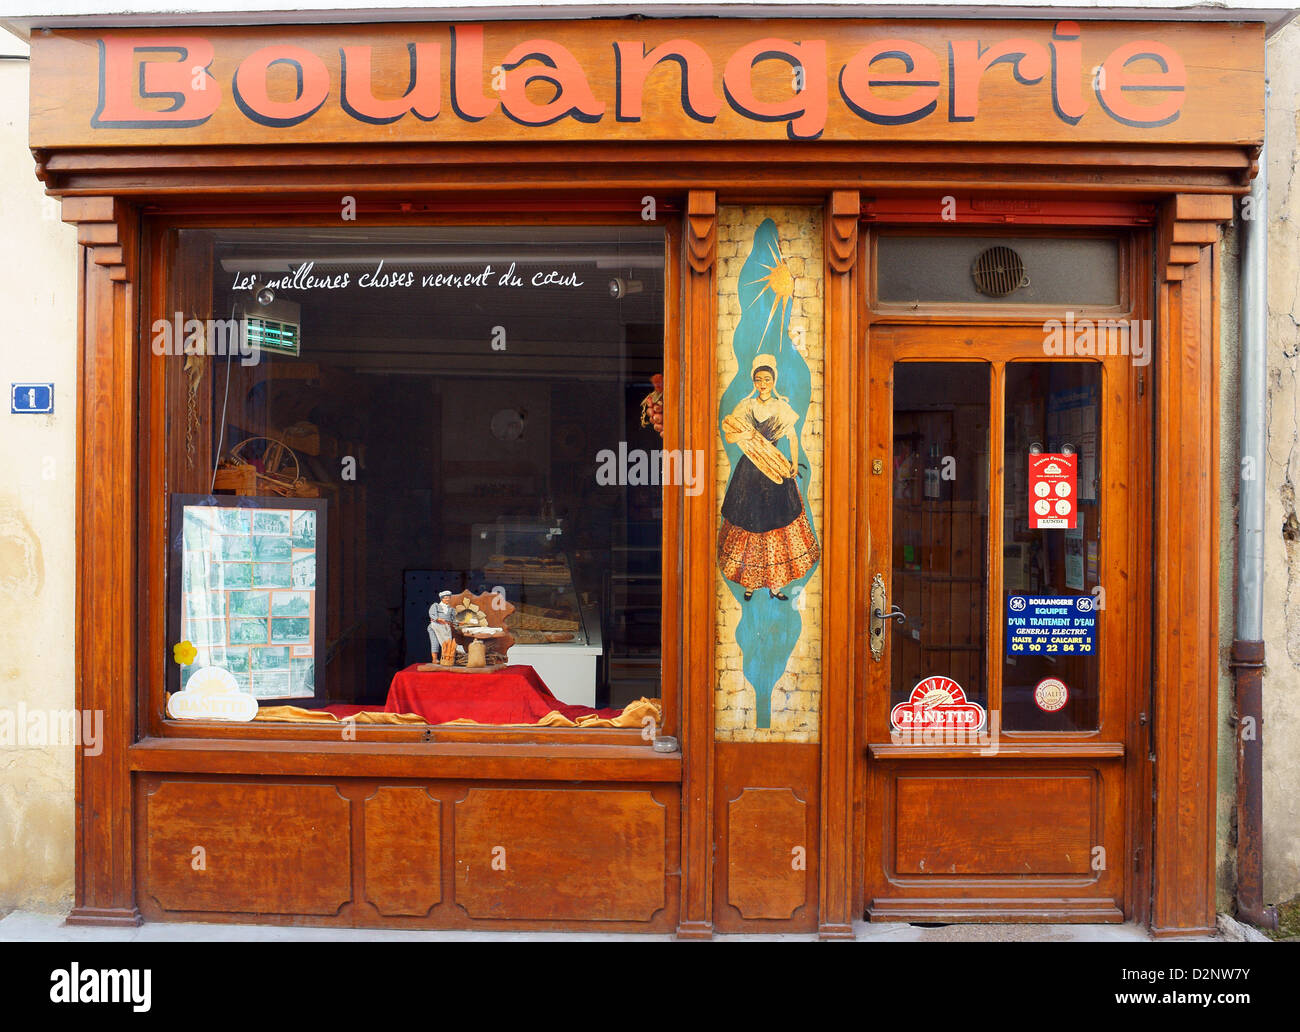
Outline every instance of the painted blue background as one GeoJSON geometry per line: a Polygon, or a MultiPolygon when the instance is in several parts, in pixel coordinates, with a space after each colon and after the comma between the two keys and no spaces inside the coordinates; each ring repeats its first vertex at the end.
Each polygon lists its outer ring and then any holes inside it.
{"type": "MultiPolygon", "coordinates": [[[[798,416],[796,426],[800,467],[798,485],[811,525],[812,515],[807,509],[807,489],[811,463],[800,442],[811,396],[811,374],[805,359],[794,349],[789,333],[789,310],[780,311],[768,322],[776,296],[765,281],[780,252],[775,221],[766,218],[756,229],[751,251],[739,274],[738,293],[742,314],[731,342],[739,370],[719,401],[718,426],[733,473],[742,454],[739,446],[722,438],[722,419],[731,413],[739,402],[754,391],[751,368],[756,355],[769,352],[776,358],[776,392],[784,397],[798,416]]],[[[817,568],[817,564],[785,590],[789,601],[771,598],[767,589],[758,588],[750,601],[744,601],[742,585],[723,579],[743,611],[735,637],[742,653],[743,673],[756,695],[756,726],[762,730],[771,727],[771,693],[786,667],[802,629],[802,618],[797,606],[805,586],[817,568]]],[[[789,447],[784,439],[776,444],[784,455],[789,447]]]]}

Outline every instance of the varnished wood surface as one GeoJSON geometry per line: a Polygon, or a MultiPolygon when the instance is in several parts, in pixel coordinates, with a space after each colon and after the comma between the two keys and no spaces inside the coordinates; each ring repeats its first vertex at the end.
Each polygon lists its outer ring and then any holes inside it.
{"type": "Polygon", "coordinates": [[[1119,924],[1125,921],[1124,911],[1106,900],[1068,899],[1050,895],[1015,900],[996,898],[965,898],[961,899],[905,897],[900,898],[878,897],[873,900],[867,916],[874,921],[927,923],[1094,924],[1119,924]]]}
{"type": "Polygon", "coordinates": [[[554,783],[441,780],[392,781],[363,778],[296,777],[262,773],[250,776],[147,774],[136,779],[136,847],[142,858],[136,888],[147,919],[351,927],[573,929],[668,932],[677,926],[679,814],[677,787],[651,784],[554,783]]]}
{"type": "Polygon", "coordinates": [[[1083,740],[1076,743],[1058,742],[1031,744],[1000,742],[995,753],[991,746],[921,745],[896,744],[889,742],[870,743],[867,748],[870,757],[883,760],[914,759],[975,759],[996,756],[1004,758],[1079,759],[1122,758],[1127,753],[1122,742],[1091,742],[1083,740]]]}
{"type": "MultiPolygon", "coordinates": [[[[662,601],[660,615],[661,639],[661,694],[664,723],[657,733],[679,737],[682,728],[683,658],[682,646],[687,619],[685,609],[678,601],[682,595],[685,492],[680,488],[663,490],[661,565],[662,601]]],[[[663,377],[666,399],[684,399],[685,343],[683,328],[682,287],[684,263],[681,221],[666,209],[662,214],[667,226],[665,240],[663,377]]],[[[665,451],[681,453],[685,436],[684,405],[678,403],[675,411],[665,416],[663,438],[665,451]]]]}
{"type": "Polygon", "coordinates": [[[180,739],[146,739],[128,749],[131,770],[209,773],[256,773],[260,771],[337,776],[368,774],[393,777],[480,777],[527,778],[560,781],[586,779],[679,782],[682,775],[680,754],[664,754],[640,747],[585,745],[560,746],[528,744],[422,743],[294,742],[266,742],[188,738],[180,739]]]}
{"type": "Polygon", "coordinates": [[[713,930],[714,851],[714,689],[715,615],[714,592],[717,506],[715,428],[717,386],[715,371],[717,248],[717,197],[712,190],[692,190],[688,195],[683,230],[683,300],[682,445],[704,456],[703,492],[682,502],[682,598],[700,600],[683,623],[682,650],[682,866],[679,938],[710,938],[713,930]]]}
{"type": "Polygon", "coordinates": [[[900,875],[1084,875],[1090,871],[1091,851],[1101,829],[1094,826],[1096,779],[1092,774],[1051,776],[1046,773],[1008,777],[957,778],[908,773],[900,775],[895,781],[896,803],[900,819],[895,826],[893,870],[900,875]]]}
{"type": "Polygon", "coordinates": [[[1180,428],[1180,432],[1156,434],[1154,550],[1156,555],[1154,652],[1156,693],[1151,739],[1155,756],[1151,930],[1158,935],[1208,934],[1215,926],[1216,723],[1218,663],[1218,409],[1217,368],[1218,221],[1232,218],[1230,201],[1176,197],[1168,203],[1157,238],[1159,335],[1156,348],[1157,426],[1180,428]],[[1190,241],[1198,254],[1193,265],[1185,248],[1173,249],[1190,241]]]}
{"type": "Polygon", "coordinates": [[[857,339],[857,298],[865,278],[857,259],[861,198],[857,191],[837,191],[829,197],[824,215],[826,267],[825,286],[825,374],[823,586],[821,711],[819,723],[821,746],[820,797],[821,815],[819,933],[822,938],[845,938],[852,934],[854,885],[853,814],[856,734],[854,684],[858,673],[854,648],[855,606],[845,601],[859,597],[857,574],[859,476],[857,441],[863,436],[855,389],[863,367],[857,339]]]}
{"type": "Polygon", "coordinates": [[[822,145],[814,152],[805,145],[635,144],[606,145],[558,143],[542,150],[524,145],[486,145],[443,151],[426,146],[358,153],[359,148],[259,148],[260,161],[251,161],[248,148],[233,146],[177,162],[168,151],[133,151],[123,156],[104,151],[60,152],[42,156],[41,172],[51,192],[61,195],[114,195],[141,197],[173,209],[209,211],[224,206],[221,195],[240,195],[248,203],[282,211],[288,206],[337,212],[339,195],[357,196],[359,213],[412,211],[422,202],[446,209],[489,205],[488,196],[542,191],[562,197],[574,190],[576,167],[584,170],[582,197],[596,205],[602,197],[639,189],[679,196],[699,183],[711,184],[725,203],[817,202],[836,189],[921,191],[940,197],[954,189],[979,192],[1040,191],[1060,197],[1162,194],[1175,182],[1185,193],[1247,193],[1252,166],[1248,147],[1230,146],[1171,149],[1131,146],[1091,147],[952,145],[822,145]],[[331,197],[327,204],[311,201],[322,192],[331,197]]]}
{"type": "Polygon", "coordinates": [[[57,30],[32,37],[31,141],[34,148],[272,144],[288,141],[363,143],[377,139],[449,142],[525,138],[541,144],[562,140],[911,140],[1183,143],[1210,140],[1257,143],[1263,134],[1263,28],[1250,23],[722,19],[586,20],[438,24],[320,25],[57,30]],[[146,72],[137,72],[133,46],[181,47],[152,61],[146,72]],[[418,48],[418,103],[394,105],[413,85],[408,43],[418,48]],[[1025,56],[1014,69],[976,56],[989,49],[1025,56]],[[351,49],[350,104],[343,103],[343,48],[351,49]],[[564,88],[527,88],[528,78],[546,72],[564,88]],[[266,69],[275,58],[297,63],[297,90],[290,69],[266,69]],[[671,59],[671,50],[695,68],[688,82],[671,59]],[[193,85],[193,62],[208,69],[200,90],[193,85]],[[794,89],[792,67],[803,69],[802,90],[794,89]],[[1150,75],[1159,80],[1154,95],[1141,89],[1150,75]],[[871,58],[906,51],[908,75],[900,58],[871,58]],[[883,85],[903,75],[913,85],[883,85]]]}
{"type": "Polygon", "coordinates": [[[870,780],[868,848],[867,912],[872,919],[917,920],[913,913],[951,911],[955,921],[964,913],[985,911],[985,919],[1055,920],[1060,913],[1077,912],[1087,920],[1122,920],[1125,870],[1124,771],[1118,761],[1051,761],[1019,759],[986,760],[982,765],[962,761],[880,763],[870,780]]]}
{"type": "MultiPolygon", "coordinates": [[[[1142,572],[1151,568],[1151,557],[1128,515],[1138,503],[1140,484],[1149,477],[1144,410],[1151,394],[1138,391],[1139,370],[1124,356],[1103,357],[1102,410],[1101,524],[1106,527],[1099,577],[1108,590],[1100,637],[1101,693],[1097,730],[1062,734],[1000,731],[995,747],[894,743],[889,736],[890,649],[898,646],[887,632],[885,661],[864,660],[865,750],[864,905],[878,919],[910,919],[944,910],[943,899],[960,915],[967,897],[989,895],[988,876],[1011,877],[1013,871],[992,872],[985,854],[1012,827],[1030,827],[1032,842],[1006,846],[1007,857],[1052,847],[1052,828],[1080,828],[1086,812],[1088,848],[1102,847],[1105,871],[1046,891],[1035,877],[999,881],[992,902],[970,909],[967,919],[1065,914],[1068,920],[1118,920],[1133,904],[1126,874],[1134,869],[1129,788],[1139,771],[1128,769],[1137,727],[1130,714],[1146,680],[1133,661],[1138,640],[1147,640],[1142,572]],[[989,788],[1052,778],[1066,768],[1098,789],[1085,800],[1077,792],[1055,818],[1033,813],[1033,795],[989,788]],[[973,817],[943,818],[938,799],[898,789],[909,780],[950,790],[955,798],[983,798],[973,817]],[[941,888],[902,869],[927,859],[951,869],[941,888]],[[1077,911],[1074,897],[1092,901],[1077,911]]],[[[884,459],[886,475],[861,477],[869,507],[870,548],[864,550],[863,582],[877,571],[892,580],[892,383],[894,362],[912,359],[990,364],[988,506],[991,514],[1004,511],[1005,367],[1013,359],[1043,360],[1043,309],[977,308],[966,325],[952,306],[922,306],[915,313],[884,305],[867,312],[869,430],[866,461],[884,459]]],[[[988,711],[1001,711],[1002,631],[1002,519],[987,520],[987,607],[983,616],[988,711]]],[[[1098,317],[1146,317],[1149,282],[1138,237],[1121,235],[1122,302],[1098,317]]],[[[1076,865],[1082,840],[1071,842],[1071,863],[1076,865]]],[[[1044,787],[1039,806],[1050,806],[1052,792],[1044,787]]]]}
{"type": "Polygon", "coordinates": [[[133,464],[136,442],[135,386],[137,375],[135,350],[125,345],[135,330],[136,291],[126,278],[135,265],[136,229],[111,198],[74,203],[68,214],[96,227],[111,226],[113,234],[97,234],[124,264],[112,265],[94,261],[99,245],[79,247],[77,498],[77,653],[76,704],[80,712],[102,712],[105,743],[98,757],[77,751],[75,841],[80,862],[75,871],[75,902],[69,921],[131,923],[139,920],[133,889],[135,857],[132,847],[131,782],[125,751],[136,734],[135,709],[131,702],[136,676],[136,507],[133,464]]]}
{"type": "Polygon", "coordinates": [[[493,788],[474,788],[455,804],[455,844],[456,900],[471,919],[623,921],[647,922],[667,906],[665,845],[670,809],[645,791],[574,790],[493,788]]]}
{"type": "Polygon", "coordinates": [[[799,868],[799,853],[807,850],[808,805],[788,787],[745,788],[726,805],[727,853],[726,901],[747,921],[762,919],[787,921],[807,901],[808,881],[805,871],[799,868]]]}
{"type": "Polygon", "coordinates": [[[806,743],[717,742],[715,748],[714,856],[715,860],[713,920],[717,932],[811,932],[819,929],[820,867],[820,791],[821,777],[820,746],[806,743]]]}
{"type": "Polygon", "coordinates": [[[383,785],[363,802],[365,897],[383,915],[424,916],[441,901],[441,801],[422,786],[401,786],[383,785]]]}
{"type": "Polygon", "coordinates": [[[306,915],[334,915],[351,897],[351,860],[348,849],[350,802],[329,785],[198,783],[163,781],[146,795],[144,821],[150,833],[143,859],[149,895],[163,909],[236,913],[288,913],[306,915]]]}

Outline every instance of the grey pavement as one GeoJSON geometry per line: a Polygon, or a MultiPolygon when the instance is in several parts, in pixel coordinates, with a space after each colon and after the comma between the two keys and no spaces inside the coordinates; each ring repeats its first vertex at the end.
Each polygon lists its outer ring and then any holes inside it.
{"type": "MultiPolygon", "coordinates": [[[[135,928],[66,926],[62,913],[15,911],[0,919],[0,941],[119,942],[184,942],[207,941],[244,942],[322,942],[499,941],[503,942],[672,941],[669,935],[563,932],[393,930],[230,924],[149,922],[135,928]]],[[[859,942],[1059,942],[1238,941],[1249,937],[1220,919],[1221,935],[1175,940],[1153,940],[1144,927],[1131,923],[1112,925],[1033,924],[952,924],[933,928],[901,923],[854,922],[855,937],[859,942]]],[[[743,935],[717,935],[714,941],[816,941],[816,935],[743,935]]]]}

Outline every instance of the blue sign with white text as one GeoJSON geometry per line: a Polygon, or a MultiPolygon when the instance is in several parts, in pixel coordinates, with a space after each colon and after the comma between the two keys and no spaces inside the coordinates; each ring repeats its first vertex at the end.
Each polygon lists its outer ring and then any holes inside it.
{"type": "Polygon", "coordinates": [[[1096,601],[1092,595],[1054,596],[1010,595],[1006,603],[1006,652],[1008,656],[1031,655],[1093,655],[1096,649],[1096,601]]]}
{"type": "Polygon", "coordinates": [[[13,383],[11,394],[11,414],[47,414],[53,412],[53,383],[13,383]]]}

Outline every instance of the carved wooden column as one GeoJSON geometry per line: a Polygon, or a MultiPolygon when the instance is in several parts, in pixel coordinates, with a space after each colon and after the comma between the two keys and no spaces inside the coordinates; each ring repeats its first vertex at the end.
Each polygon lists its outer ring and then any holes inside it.
{"type": "Polygon", "coordinates": [[[683,448],[699,449],[704,458],[703,492],[684,499],[683,528],[683,598],[709,601],[700,610],[701,616],[683,622],[682,673],[681,686],[684,766],[682,790],[682,897],[677,938],[708,938],[712,937],[713,869],[714,654],[715,650],[716,456],[715,430],[717,201],[713,191],[689,191],[685,224],[686,266],[682,297],[684,338],[683,387],[683,448]]]}
{"type": "Polygon", "coordinates": [[[1158,281],[1156,356],[1155,612],[1153,649],[1156,682],[1152,740],[1155,752],[1151,927],[1155,935],[1209,934],[1215,928],[1216,700],[1218,665],[1218,376],[1218,299],[1219,224],[1233,217],[1233,198],[1223,195],[1180,195],[1170,199],[1162,215],[1157,248],[1158,281]]]}
{"type": "Polygon", "coordinates": [[[825,219],[825,383],[823,580],[821,728],[821,812],[819,936],[824,939],[852,938],[853,863],[854,685],[855,564],[857,507],[857,441],[855,401],[859,367],[856,328],[858,278],[856,267],[860,198],[857,191],[833,191],[828,200],[825,219]]]}
{"type": "Polygon", "coordinates": [[[132,804],[128,749],[135,737],[136,655],[136,407],[137,363],[134,273],[136,237],[133,213],[110,197],[70,197],[63,200],[63,220],[77,225],[79,252],[79,378],[77,467],[76,705],[80,711],[103,711],[103,750],[94,757],[77,750],[75,830],[76,844],[75,903],[68,924],[139,924],[141,919],[135,903],[132,804]]]}

